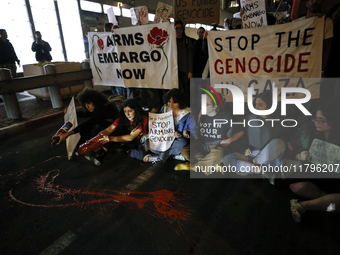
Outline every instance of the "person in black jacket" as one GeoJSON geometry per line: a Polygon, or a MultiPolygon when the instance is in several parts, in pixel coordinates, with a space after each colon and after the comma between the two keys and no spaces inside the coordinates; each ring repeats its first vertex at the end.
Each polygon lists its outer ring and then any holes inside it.
{"type": "Polygon", "coordinates": [[[182,21],[179,20],[175,22],[176,38],[177,48],[178,68],[179,89],[183,91],[187,96],[187,101],[190,101],[190,80],[193,76],[193,45],[192,38],[186,36],[185,31],[185,27],[182,21]]]}
{"type": "Polygon", "coordinates": [[[36,52],[36,56],[35,54],[36,60],[40,63],[42,63],[48,61],[49,63],[52,59],[52,57],[50,53],[48,53],[52,50],[48,42],[47,42],[43,40],[42,39],[41,33],[38,31],[35,32],[35,36],[36,40],[33,43],[31,48],[33,52],[36,52]]]}
{"type": "Polygon", "coordinates": [[[5,29],[0,29],[0,68],[7,68],[11,70],[11,74],[14,79],[16,76],[16,72],[17,68],[15,62],[17,62],[17,63],[20,68],[20,61],[18,58],[12,45],[7,38],[7,33],[5,29]]]}
{"type": "Polygon", "coordinates": [[[66,133],[58,135],[60,139],[59,143],[66,140],[69,136],[80,132],[81,138],[78,144],[81,144],[92,138],[98,134],[102,130],[106,128],[111,125],[118,115],[118,110],[116,106],[108,101],[106,95],[101,92],[95,90],[90,88],[86,88],[78,94],[78,99],[81,105],[82,105],[83,111],[77,111],[78,118],[88,118],[72,130],[66,133]]]}
{"type": "Polygon", "coordinates": [[[194,44],[194,52],[193,71],[193,77],[198,78],[202,78],[202,74],[206,65],[208,58],[208,47],[207,40],[204,36],[205,29],[201,26],[197,31],[197,33],[199,37],[194,44]]]}

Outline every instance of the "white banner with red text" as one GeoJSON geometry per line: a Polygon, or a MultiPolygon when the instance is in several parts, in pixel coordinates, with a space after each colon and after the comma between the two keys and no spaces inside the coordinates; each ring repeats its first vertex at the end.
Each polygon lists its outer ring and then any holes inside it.
{"type": "MultiPolygon", "coordinates": [[[[214,83],[227,83],[236,85],[246,94],[248,87],[253,86],[260,92],[264,91],[266,87],[276,86],[279,90],[282,87],[300,87],[308,89],[311,93],[311,98],[318,98],[321,74],[324,19],[316,17],[292,23],[249,29],[244,29],[224,31],[209,31],[208,37],[209,53],[210,77],[214,83]],[[289,83],[289,79],[296,80],[289,83]]],[[[228,101],[233,101],[231,96],[228,98],[224,98],[228,101]]],[[[298,93],[291,96],[295,97],[299,97],[298,93]]]]}

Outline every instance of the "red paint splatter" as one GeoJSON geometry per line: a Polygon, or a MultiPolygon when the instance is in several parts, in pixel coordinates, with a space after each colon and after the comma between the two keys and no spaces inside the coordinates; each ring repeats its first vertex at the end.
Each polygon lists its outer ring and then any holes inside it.
{"type": "Polygon", "coordinates": [[[68,156],[57,156],[53,157],[47,160],[37,164],[37,165],[34,166],[29,168],[30,169],[26,169],[21,173],[14,178],[16,178],[20,176],[33,169],[39,165],[40,165],[49,161],[55,158],[60,158],[65,157],[65,158],[68,156]]]}
{"type": "Polygon", "coordinates": [[[180,195],[185,195],[178,190],[176,191],[162,190],[151,192],[124,191],[104,190],[108,193],[94,191],[80,190],[66,187],[61,185],[55,184],[55,179],[59,176],[60,172],[59,170],[53,170],[41,176],[36,180],[37,190],[42,193],[51,194],[56,195],[52,200],[57,201],[61,201],[65,199],[69,196],[73,198],[74,202],[61,204],[35,204],[22,201],[13,196],[12,189],[9,191],[9,195],[14,201],[28,206],[49,208],[62,207],[79,206],[102,203],[106,202],[131,203],[135,204],[139,209],[143,209],[146,205],[153,204],[155,211],[151,215],[156,217],[178,222],[180,227],[180,220],[187,220],[191,215],[189,211],[184,208],[178,201],[184,199],[177,196],[180,195]],[[77,195],[83,195],[98,196],[100,198],[83,201],[78,201],[77,195]]]}

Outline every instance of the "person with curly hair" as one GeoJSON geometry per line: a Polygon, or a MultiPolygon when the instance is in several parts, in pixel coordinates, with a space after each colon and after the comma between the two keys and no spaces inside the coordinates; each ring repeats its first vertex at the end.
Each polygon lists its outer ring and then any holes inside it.
{"type": "Polygon", "coordinates": [[[112,121],[116,119],[118,114],[118,110],[116,106],[108,101],[106,95],[99,91],[95,90],[91,88],[86,88],[78,94],[78,100],[82,107],[83,111],[77,111],[78,118],[85,118],[87,119],[72,130],[63,134],[59,134],[60,140],[58,144],[67,139],[71,135],[78,133],[80,133],[81,137],[78,144],[82,144],[96,135],[102,130],[112,123],[112,121]]]}

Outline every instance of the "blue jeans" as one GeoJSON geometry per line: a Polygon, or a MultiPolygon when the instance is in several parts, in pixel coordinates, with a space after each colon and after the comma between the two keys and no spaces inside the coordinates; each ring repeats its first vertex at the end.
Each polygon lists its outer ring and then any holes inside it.
{"type": "Polygon", "coordinates": [[[158,154],[163,161],[166,161],[169,156],[172,155],[177,155],[181,153],[181,149],[188,143],[188,140],[185,138],[181,137],[176,139],[175,139],[169,150],[165,152],[161,152],[159,151],[153,150],[150,148],[150,144],[149,139],[145,142],[145,147],[153,153],[156,154],[158,154]]]}
{"type": "Polygon", "coordinates": [[[282,162],[286,146],[284,141],[280,139],[273,139],[261,150],[254,150],[248,157],[240,153],[233,153],[226,155],[223,159],[223,164],[226,166],[236,167],[237,171],[240,171],[241,166],[245,167],[250,166],[246,169],[251,169],[251,166],[255,166],[255,164],[267,165],[276,166],[280,165],[282,162]],[[249,158],[253,158],[256,163],[247,161],[249,158]]]}
{"type": "Polygon", "coordinates": [[[113,95],[122,95],[128,99],[133,98],[133,93],[132,89],[128,88],[121,87],[115,86],[111,86],[111,91],[113,95]]]}

